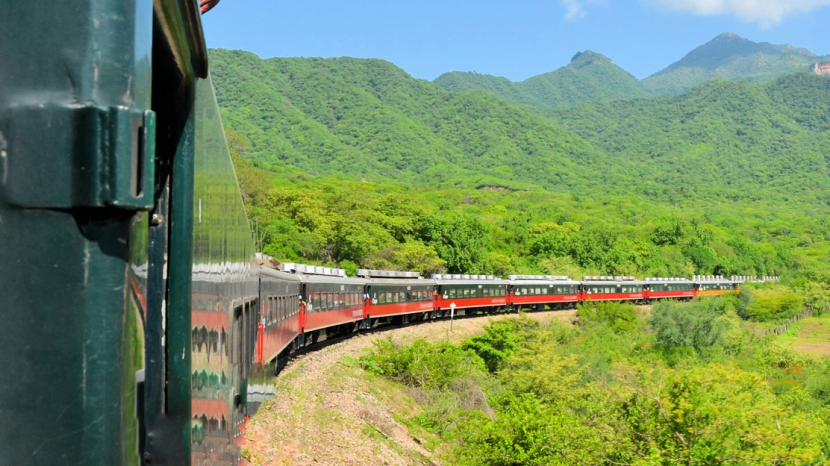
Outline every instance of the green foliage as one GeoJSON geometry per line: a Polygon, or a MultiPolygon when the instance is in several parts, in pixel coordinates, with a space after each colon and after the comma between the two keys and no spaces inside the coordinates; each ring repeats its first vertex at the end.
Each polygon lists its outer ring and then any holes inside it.
{"type": "MultiPolygon", "coordinates": [[[[334,59],[260,59],[250,53],[215,50],[211,52],[213,76],[228,132],[228,139],[260,250],[281,259],[318,263],[353,263],[359,266],[473,273],[626,274],[668,276],[699,274],[803,275],[811,281],[830,282],[827,265],[830,249],[828,169],[824,154],[830,127],[830,79],[802,74],[766,84],[708,82],[680,96],[582,104],[549,112],[550,121],[479,92],[449,93],[380,60],[334,59]]],[[[583,53],[568,67],[585,74],[612,67],[601,57],[583,53]]]]}
{"type": "Polygon", "coordinates": [[[681,304],[667,300],[658,302],[654,305],[649,323],[655,333],[657,342],[665,348],[682,347],[689,347],[699,350],[710,347],[716,344],[727,329],[727,324],[719,319],[722,314],[715,305],[720,300],[706,300],[698,301],[688,304],[681,304]]]}
{"type": "Polygon", "coordinates": [[[453,448],[445,463],[463,465],[567,465],[630,464],[644,466],[678,464],[820,464],[827,459],[830,411],[830,365],[798,354],[768,339],[756,339],[736,345],[723,344],[737,328],[733,297],[718,297],[688,304],[656,305],[650,329],[641,326],[617,335],[610,329],[626,313],[620,305],[580,310],[581,318],[592,323],[572,328],[556,323],[541,326],[525,318],[492,322],[483,333],[464,342],[461,347],[427,344],[422,341],[402,347],[388,340],[377,342],[372,354],[361,359],[366,369],[421,389],[424,411],[412,420],[447,440],[453,448]],[[669,342],[712,350],[720,344],[732,348],[715,364],[710,357],[693,351],[672,370],[664,350],[650,347],[652,329],[658,341],[665,340],[665,328],[684,327],[693,337],[669,342]],[[721,339],[713,336],[723,324],[721,339]],[[595,362],[605,360],[605,370],[595,362]]]}
{"type": "MultiPolygon", "coordinates": [[[[803,300],[797,291],[786,285],[767,285],[757,288],[751,285],[741,287],[739,313],[744,318],[760,322],[781,321],[793,316],[803,309],[803,300]]],[[[814,295],[810,299],[817,299],[814,295]]]]}
{"type": "Polygon", "coordinates": [[[420,339],[410,345],[402,346],[387,338],[374,340],[375,347],[372,354],[361,358],[362,365],[371,372],[389,377],[409,386],[426,389],[442,390],[469,374],[482,371],[484,367],[481,360],[472,352],[450,344],[432,344],[420,339]]]}
{"type": "Polygon", "coordinates": [[[428,82],[415,79],[399,68],[382,60],[277,58],[261,60],[250,52],[211,50],[211,70],[224,123],[252,142],[247,157],[262,166],[280,173],[304,172],[314,175],[341,175],[375,181],[394,180],[452,186],[460,183],[471,187],[490,186],[518,189],[536,185],[557,186],[562,189],[593,176],[591,167],[599,156],[589,144],[538,116],[530,114],[483,92],[455,94],[447,92],[428,82]]]}
{"type": "Polygon", "coordinates": [[[580,304],[577,313],[577,318],[580,325],[590,325],[594,323],[601,323],[606,325],[616,333],[620,333],[629,332],[638,328],[642,325],[642,321],[635,306],[629,303],[608,302],[598,301],[580,304]]]}
{"type": "Polygon", "coordinates": [[[526,344],[533,336],[534,332],[540,327],[537,321],[526,318],[497,321],[484,327],[484,333],[470,338],[463,344],[463,348],[474,351],[484,362],[489,372],[497,372],[516,351],[522,344],[526,344]]]}

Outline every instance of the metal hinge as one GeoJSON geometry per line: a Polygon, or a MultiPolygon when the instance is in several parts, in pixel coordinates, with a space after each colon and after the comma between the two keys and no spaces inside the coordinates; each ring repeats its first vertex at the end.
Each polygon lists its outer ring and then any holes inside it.
{"type": "Polygon", "coordinates": [[[37,208],[116,207],[137,210],[149,210],[153,203],[155,136],[155,115],[153,111],[140,112],[126,107],[64,106],[15,107],[7,113],[0,131],[0,139],[3,143],[3,159],[0,163],[0,197],[10,204],[21,207],[37,208]]]}

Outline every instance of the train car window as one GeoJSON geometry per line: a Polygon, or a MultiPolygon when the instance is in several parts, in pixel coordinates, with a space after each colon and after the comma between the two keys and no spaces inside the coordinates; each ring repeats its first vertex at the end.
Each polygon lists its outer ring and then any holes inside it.
{"type": "Polygon", "coordinates": [[[456,296],[455,289],[450,289],[448,295],[450,299],[454,299],[456,296]]]}
{"type": "Polygon", "coordinates": [[[470,295],[469,292],[471,291],[467,288],[466,287],[463,291],[465,299],[466,297],[467,299],[470,295]]]}
{"type": "Polygon", "coordinates": [[[279,297],[273,297],[268,305],[271,309],[271,323],[276,322],[280,320],[280,304],[283,298],[279,297]]]}

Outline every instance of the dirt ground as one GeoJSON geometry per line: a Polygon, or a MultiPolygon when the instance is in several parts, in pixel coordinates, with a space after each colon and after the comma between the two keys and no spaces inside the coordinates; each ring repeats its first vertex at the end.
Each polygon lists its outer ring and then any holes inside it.
{"type": "MultiPolygon", "coordinates": [[[[420,412],[412,394],[384,379],[366,375],[355,361],[370,348],[374,339],[390,337],[405,344],[422,337],[430,341],[448,340],[457,343],[477,333],[492,319],[501,319],[507,316],[491,317],[472,317],[455,319],[451,334],[449,321],[421,324],[355,337],[302,356],[288,365],[276,380],[276,396],[264,403],[248,425],[243,453],[253,465],[439,465],[440,441],[424,431],[413,435],[405,421],[420,412]]],[[[571,324],[576,311],[550,311],[526,314],[541,321],[560,320],[571,324]]]]}
{"type": "Polygon", "coordinates": [[[830,315],[822,315],[824,316],[806,318],[802,320],[782,337],[783,340],[791,344],[798,350],[806,354],[810,354],[820,356],[825,356],[830,355],[830,315]]]}

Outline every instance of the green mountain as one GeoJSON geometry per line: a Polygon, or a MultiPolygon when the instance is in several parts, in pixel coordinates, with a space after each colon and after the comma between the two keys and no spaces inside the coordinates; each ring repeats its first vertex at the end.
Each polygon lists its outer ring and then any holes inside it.
{"type": "Polygon", "coordinates": [[[457,92],[471,90],[483,90],[514,104],[546,108],[566,106],[589,100],[609,100],[649,95],[649,93],[637,78],[615,64],[608,57],[591,51],[576,53],[569,65],[551,72],[532,77],[522,82],[513,82],[505,78],[469,72],[452,72],[444,74],[435,79],[434,83],[444,89],[457,92]]]}
{"type": "Polygon", "coordinates": [[[252,142],[245,156],[267,169],[386,182],[394,181],[435,186],[502,187],[513,189],[536,189],[593,195],[600,186],[602,194],[640,194],[659,201],[694,202],[701,199],[830,202],[826,180],[830,175],[826,148],[830,143],[830,79],[805,73],[762,84],[721,80],[709,81],[679,96],[638,98],[604,102],[584,102],[568,108],[527,111],[481,91],[448,92],[427,81],[415,79],[399,68],[382,60],[278,58],[263,60],[248,52],[213,50],[211,54],[213,76],[225,124],[252,142]]]}
{"type": "Polygon", "coordinates": [[[783,77],[768,83],[755,84],[744,81],[712,80],[677,96],[607,102],[591,102],[550,112],[553,121],[580,136],[615,159],[607,173],[607,185],[621,187],[629,183],[631,190],[649,196],[674,200],[714,198],[751,201],[775,199],[779,201],[830,204],[830,190],[827,182],[830,174],[830,78],[809,73],[802,73],[783,77]]]}
{"type": "Polygon", "coordinates": [[[789,271],[830,282],[827,265],[830,254],[830,190],[826,182],[830,172],[830,78],[810,74],[790,75],[768,83],[712,80],[679,95],[580,103],[567,108],[543,109],[516,106],[483,91],[449,92],[381,60],[335,59],[261,59],[250,53],[214,49],[211,53],[212,74],[243,191],[262,251],[284,259],[356,267],[499,274],[522,273],[664,276],[703,274],[778,274],[789,271]]]}
{"type": "Polygon", "coordinates": [[[578,137],[557,127],[541,117],[527,113],[485,92],[450,93],[426,81],[415,79],[399,68],[385,61],[347,58],[326,59],[278,58],[263,60],[251,53],[213,49],[210,56],[213,76],[225,124],[250,140],[252,146],[247,156],[262,166],[283,170],[298,169],[313,175],[338,175],[375,181],[389,180],[450,185],[461,184],[476,186],[494,185],[520,188],[534,185],[564,191],[592,177],[593,168],[603,156],[578,137]]]}
{"type": "Polygon", "coordinates": [[[677,94],[708,80],[722,78],[733,80],[742,79],[752,82],[760,82],[769,81],[788,74],[810,71],[816,63],[826,61],[827,57],[822,58],[803,48],[797,48],[789,44],[778,45],[767,43],[757,43],[731,33],[723,33],[707,43],[696,48],[679,61],[643,80],[645,87],[652,92],[659,94],[677,94]]]}

